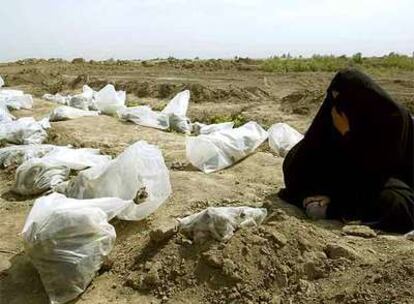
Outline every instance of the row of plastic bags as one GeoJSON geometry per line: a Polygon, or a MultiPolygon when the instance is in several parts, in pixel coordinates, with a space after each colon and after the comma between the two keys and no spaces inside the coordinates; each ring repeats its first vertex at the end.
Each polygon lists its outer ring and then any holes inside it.
{"type": "MultiPolygon", "coordinates": [[[[116,113],[119,110],[125,107],[126,93],[125,91],[116,91],[113,85],[108,84],[99,91],[95,91],[85,84],[82,89],[82,93],[72,96],[63,96],[59,94],[51,95],[53,94],[48,94],[42,95],[44,99],[49,101],[68,106],[84,111],[98,111],[102,113],[111,115],[116,113]]],[[[82,112],[77,112],[78,115],[82,112]]]]}

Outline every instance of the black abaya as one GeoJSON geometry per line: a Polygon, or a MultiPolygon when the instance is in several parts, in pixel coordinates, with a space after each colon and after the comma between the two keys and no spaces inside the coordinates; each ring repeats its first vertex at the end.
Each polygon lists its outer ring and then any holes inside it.
{"type": "Polygon", "coordinates": [[[414,144],[413,121],[409,112],[397,103],[369,77],[357,70],[350,69],[339,72],[329,86],[325,100],[305,136],[286,156],[283,167],[286,188],[281,193],[281,197],[291,203],[301,207],[304,198],[315,195],[328,195],[331,199],[327,212],[328,217],[351,220],[361,220],[378,228],[390,231],[405,232],[414,229],[414,159],[413,148],[414,144]],[[331,112],[333,106],[340,112],[345,114],[349,120],[350,130],[343,136],[334,127],[331,112]]]}

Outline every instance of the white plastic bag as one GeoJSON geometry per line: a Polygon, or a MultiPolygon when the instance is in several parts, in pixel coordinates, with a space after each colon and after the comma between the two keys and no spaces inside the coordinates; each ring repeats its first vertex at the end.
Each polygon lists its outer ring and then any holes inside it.
{"type": "Polygon", "coordinates": [[[189,104],[190,96],[190,90],[186,90],[179,93],[172,99],[169,102],[166,106],[161,112],[165,114],[174,114],[180,116],[186,116],[189,104]]]}
{"type": "Polygon", "coordinates": [[[61,165],[65,166],[72,170],[83,170],[90,167],[99,166],[107,164],[111,159],[111,157],[107,155],[101,155],[99,149],[85,148],[73,149],[75,148],[66,147],[54,146],[54,148],[41,159],[61,165]]]}
{"type": "Polygon", "coordinates": [[[4,82],[3,78],[0,76],[0,88],[4,86],[5,83],[4,82]]]}
{"type": "Polygon", "coordinates": [[[13,192],[23,195],[36,195],[44,192],[50,189],[52,189],[59,184],[68,179],[70,173],[70,169],[64,165],[43,159],[34,158],[25,162],[17,168],[15,176],[15,184],[13,188],[13,192]]]}
{"type": "Polygon", "coordinates": [[[5,89],[1,89],[0,92],[0,101],[3,101],[6,105],[7,107],[11,109],[18,110],[22,108],[27,109],[31,109],[33,105],[33,101],[32,96],[28,94],[24,94],[24,92],[20,90],[5,89]]]}
{"type": "Polygon", "coordinates": [[[205,135],[213,133],[219,131],[231,129],[234,127],[234,122],[228,122],[213,124],[208,125],[202,123],[196,122],[192,124],[192,132],[196,135],[205,135]]]}
{"type": "Polygon", "coordinates": [[[261,224],[267,215],[267,210],[264,208],[238,207],[210,207],[200,212],[181,219],[179,219],[179,227],[180,231],[192,238],[196,242],[201,241],[209,237],[212,237],[219,241],[228,241],[233,235],[235,230],[241,227],[246,227],[257,226],[261,224]]]}
{"type": "Polygon", "coordinates": [[[17,168],[15,181],[14,192],[24,195],[33,195],[45,192],[51,189],[55,189],[61,183],[68,179],[71,170],[79,171],[91,167],[104,165],[110,161],[110,156],[100,155],[99,150],[87,148],[75,149],[67,147],[60,147],[56,146],[41,158],[35,158],[25,162],[17,168]]]}
{"type": "Polygon", "coordinates": [[[93,279],[112,249],[116,238],[115,228],[107,222],[133,202],[112,198],[105,198],[89,200],[76,200],[67,198],[60,194],[54,193],[36,200],[26,220],[22,233],[26,252],[39,274],[46,291],[52,304],[62,304],[74,299],[84,291],[93,279]]]}
{"type": "Polygon", "coordinates": [[[167,105],[161,112],[154,111],[148,106],[140,106],[122,109],[117,112],[120,119],[134,122],[134,123],[142,126],[155,128],[163,130],[168,130],[168,129],[182,133],[190,134],[192,127],[191,123],[186,115],[190,97],[190,92],[187,90],[178,93],[167,105]]]}
{"type": "Polygon", "coordinates": [[[44,94],[42,98],[48,101],[64,105],[69,105],[70,99],[71,101],[72,96],[68,95],[69,96],[63,96],[58,93],[54,95],[50,94],[44,94]]]}
{"type": "Polygon", "coordinates": [[[125,91],[116,91],[113,85],[109,84],[96,93],[96,98],[95,105],[97,109],[103,113],[108,114],[113,114],[125,107],[126,93],[125,91]]]}
{"type": "Polygon", "coordinates": [[[165,130],[169,129],[170,125],[169,124],[169,115],[154,111],[153,112],[149,106],[138,106],[136,107],[126,108],[118,111],[118,115],[120,119],[133,122],[137,124],[142,126],[155,128],[165,130]]]}
{"type": "Polygon", "coordinates": [[[186,142],[186,152],[187,158],[193,166],[206,173],[217,171],[228,167],[252,153],[267,139],[268,135],[266,131],[261,126],[255,122],[250,122],[238,128],[222,130],[208,135],[200,135],[196,137],[187,137],[186,142]]]}
{"type": "Polygon", "coordinates": [[[49,116],[49,120],[52,121],[60,121],[74,119],[82,117],[86,117],[97,116],[100,114],[96,111],[82,110],[67,106],[60,106],[52,110],[52,111],[49,116]]]}
{"type": "Polygon", "coordinates": [[[192,125],[190,121],[186,116],[173,114],[169,114],[169,129],[173,131],[190,135],[192,130],[192,125]]]}
{"type": "Polygon", "coordinates": [[[5,122],[9,122],[16,118],[12,115],[10,113],[5,103],[5,102],[0,100],[0,123],[5,122]]]}
{"type": "Polygon", "coordinates": [[[90,100],[81,95],[75,95],[74,97],[73,95],[69,101],[69,106],[75,108],[86,111],[89,109],[90,100]]]}
{"type": "Polygon", "coordinates": [[[47,132],[44,130],[50,127],[50,125],[47,119],[37,121],[32,117],[25,117],[14,121],[6,122],[0,124],[0,140],[4,140],[10,143],[17,144],[40,144],[44,142],[47,137],[47,132]]]}
{"type": "Polygon", "coordinates": [[[128,220],[140,220],[146,217],[152,213],[163,203],[164,203],[171,193],[171,188],[168,169],[165,165],[163,156],[158,148],[143,141],[139,141],[129,147],[115,159],[106,164],[100,166],[96,166],[81,172],[73,179],[69,183],[66,190],[67,196],[82,199],[104,197],[118,197],[128,201],[136,198],[138,194],[145,193],[146,198],[144,202],[129,207],[121,214],[117,217],[128,220]]]}
{"type": "Polygon", "coordinates": [[[14,145],[9,147],[0,148],[0,166],[5,167],[12,165],[19,165],[24,162],[33,158],[41,158],[56,147],[52,145],[14,145]]]}
{"type": "Polygon", "coordinates": [[[277,123],[272,125],[268,131],[269,135],[269,144],[272,150],[279,154],[281,157],[285,157],[290,150],[294,146],[301,140],[303,139],[303,135],[287,124],[285,123],[277,123]]]}

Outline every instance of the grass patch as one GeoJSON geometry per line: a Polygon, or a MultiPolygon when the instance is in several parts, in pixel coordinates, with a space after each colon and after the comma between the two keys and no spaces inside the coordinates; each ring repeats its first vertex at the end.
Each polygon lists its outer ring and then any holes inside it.
{"type": "Polygon", "coordinates": [[[361,53],[357,53],[350,57],[346,56],[327,56],[315,55],[310,58],[296,57],[292,57],[288,55],[284,55],[280,57],[276,56],[265,60],[260,64],[260,69],[269,72],[332,72],[349,67],[354,67],[367,70],[378,69],[414,71],[414,56],[401,55],[394,53],[380,57],[363,57],[361,53]]]}
{"type": "Polygon", "coordinates": [[[234,126],[237,127],[238,127],[248,122],[248,120],[243,114],[239,113],[234,113],[236,114],[224,115],[218,115],[210,117],[209,118],[207,123],[210,124],[222,123],[227,122],[234,122],[234,126]]]}

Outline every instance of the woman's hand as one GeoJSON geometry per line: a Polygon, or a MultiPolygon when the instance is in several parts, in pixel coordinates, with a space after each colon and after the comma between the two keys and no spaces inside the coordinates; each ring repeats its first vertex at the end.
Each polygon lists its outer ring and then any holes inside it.
{"type": "Polygon", "coordinates": [[[331,116],[332,114],[333,123],[335,127],[340,133],[343,136],[350,130],[349,121],[345,113],[339,113],[336,108],[335,105],[333,108],[332,106],[331,116]]]}
{"type": "Polygon", "coordinates": [[[313,196],[305,198],[303,202],[303,207],[305,208],[307,216],[312,219],[316,220],[318,219],[322,219],[326,218],[326,213],[328,204],[330,203],[330,198],[327,196],[319,195],[317,196],[313,196]]]}

